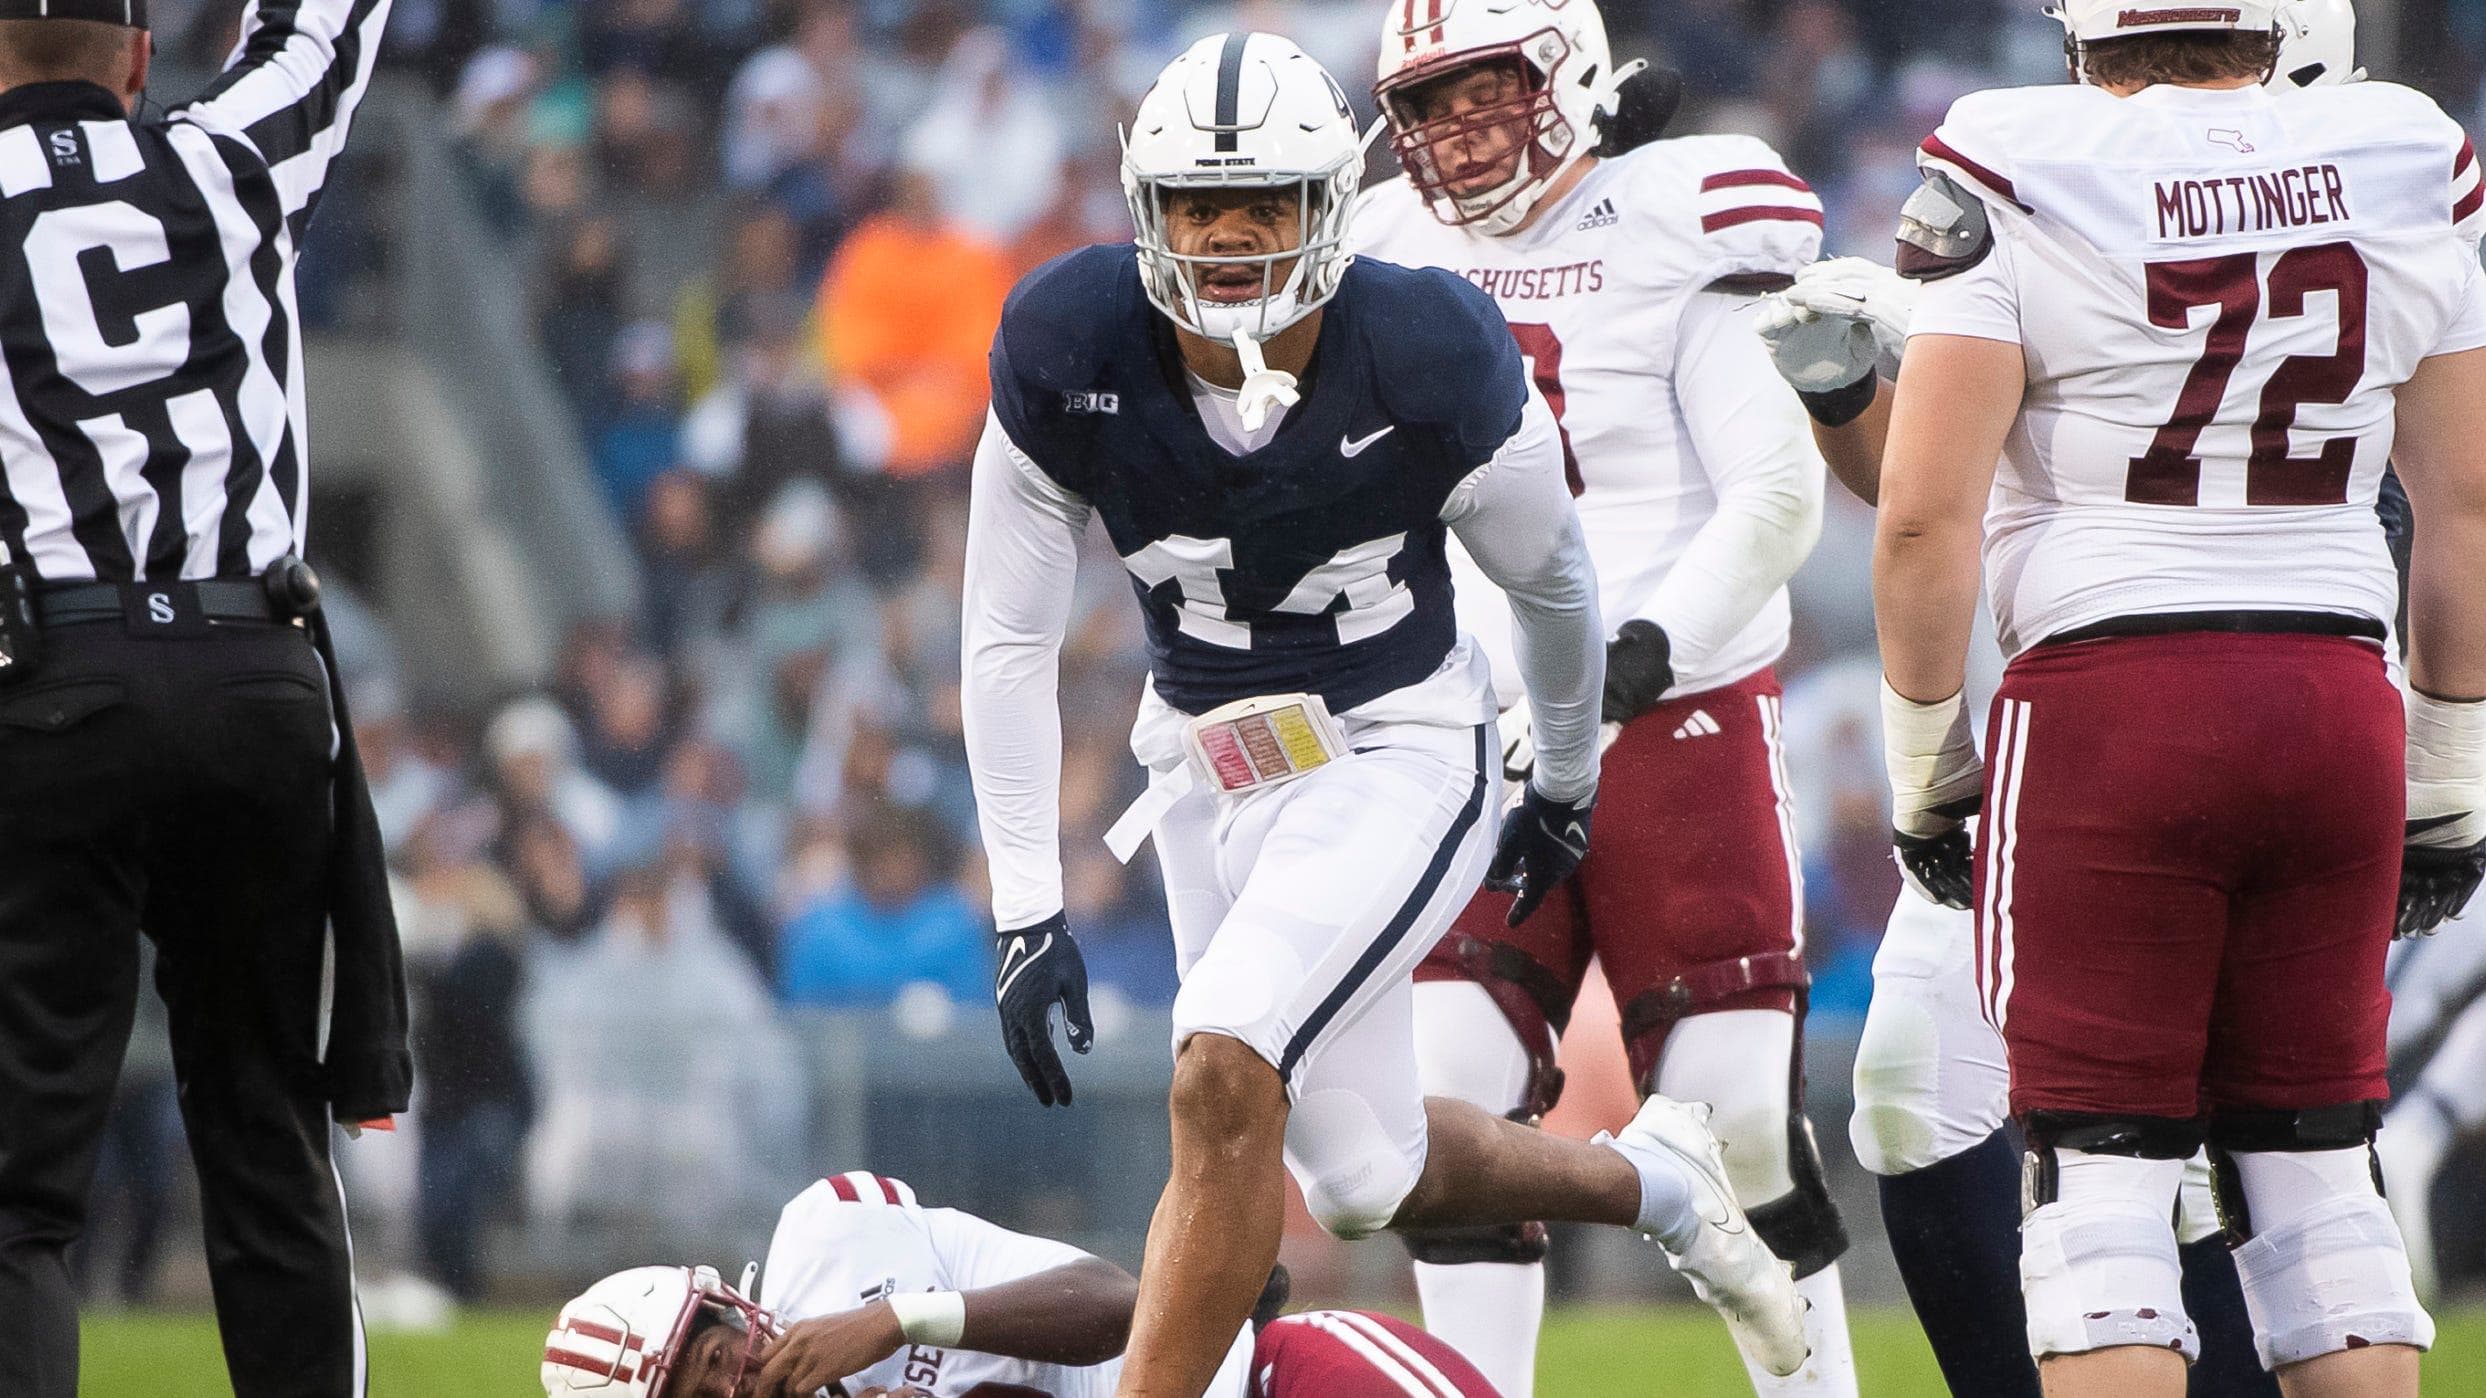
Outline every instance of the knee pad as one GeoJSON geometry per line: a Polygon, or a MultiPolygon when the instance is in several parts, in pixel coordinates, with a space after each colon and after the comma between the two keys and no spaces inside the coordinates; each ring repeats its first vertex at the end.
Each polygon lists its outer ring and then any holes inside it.
{"type": "Polygon", "coordinates": [[[1756,991],[1784,991],[1794,999],[1796,1019],[1801,1020],[1803,1000],[1811,980],[1800,953],[1789,950],[1754,954],[1690,967],[1666,982],[1641,991],[1621,1007],[1621,1032],[1635,1083],[1650,1090],[1671,1033],[1685,1019],[1738,1008],[1750,1008],[1749,996],[1756,991]]]}
{"type": "Polygon", "coordinates": [[[2261,1360],[2268,1369],[2376,1343],[2430,1348],[2435,1327],[2416,1296],[2404,1241],[2379,1192],[2370,1145],[2371,1115],[2358,1107],[2322,1113],[2252,1113],[2239,1122],[2213,1123],[2214,1139],[2255,1140],[2281,1149],[2233,1150],[2213,1145],[2215,1183],[2261,1360]]]}
{"type": "MultiPolygon", "coordinates": [[[[1544,1014],[1513,980],[1484,978],[1488,972],[1462,962],[1470,978],[1421,982],[1415,987],[1418,1071],[1427,1095],[1448,1095],[1525,1123],[1543,1118],[1559,1100],[1564,1075],[1558,1065],[1555,1033],[1544,1014]]],[[[1494,947],[1479,953],[1479,957],[1522,956],[1513,949],[1494,947]]]]}
{"type": "Polygon", "coordinates": [[[2030,1150],[2020,1264],[2031,1354],[2037,1358],[2129,1346],[2174,1349],[2190,1361],[2200,1357],[2199,1337],[2183,1306],[2181,1262],[2171,1221],[2185,1161],[2199,1146],[2199,1130],[2193,1123],[2064,1119],[2054,1114],[2034,1114],[2029,1122],[2030,1150]],[[2072,1143],[2065,1137],[2094,1144],[2089,1149],[2072,1143]]]}
{"type": "Polygon", "coordinates": [[[2430,1349],[2436,1328],[2415,1294],[2402,1237],[2379,1195],[2337,1198],[2257,1235],[2233,1253],[2261,1361],[2269,1369],[2349,1349],[2388,1343],[2430,1349]]]}
{"type": "Polygon", "coordinates": [[[1844,1254],[1850,1243],[1841,1214],[1827,1188],[1817,1143],[1809,1120],[1796,1113],[1788,1121],[1790,1171],[1795,1187],[1783,1196],[1747,1209],[1747,1216],[1755,1232],[1777,1257],[1790,1264],[1799,1280],[1828,1268],[1844,1254]]]}
{"type": "Polygon", "coordinates": [[[1525,1265],[1543,1262],[1549,1251],[1549,1237],[1544,1223],[1532,1222],[1526,1224],[1406,1230],[1398,1234],[1415,1262],[1443,1266],[1488,1263],[1525,1265]]]}
{"type": "Polygon", "coordinates": [[[1427,1146],[1420,1127],[1412,1143],[1394,1139],[1365,1100],[1350,1091],[1330,1089],[1307,1093],[1295,1104],[1286,1132],[1287,1158],[1312,1217],[1323,1229],[1342,1239],[1356,1240],[1387,1229],[1422,1174],[1427,1146]]]}

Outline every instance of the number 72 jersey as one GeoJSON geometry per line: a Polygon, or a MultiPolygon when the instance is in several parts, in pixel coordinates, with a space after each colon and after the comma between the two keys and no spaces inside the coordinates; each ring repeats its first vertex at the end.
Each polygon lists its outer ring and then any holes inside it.
{"type": "Polygon", "coordinates": [[[2006,445],[1987,514],[1986,578],[2006,654],[2108,617],[2169,612],[2275,610],[2345,613],[2390,623],[2398,588],[2373,507],[2393,441],[2393,392],[2427,356],[2486,346],[2486,286],[2476,253],[2486,195],[2468,138],[2428,97],[2396,85],[2372,82],[2305,90],[2148,88],[2126,99],[2086,85],[2003,90],[1963,97],[1923,148],[1919,165],[1949,177],[1986,206],[1994,236],[1981,262],[1930,285],[1911,329],[2019,343],[2027,363],[2026,400],[2006,445]]]}

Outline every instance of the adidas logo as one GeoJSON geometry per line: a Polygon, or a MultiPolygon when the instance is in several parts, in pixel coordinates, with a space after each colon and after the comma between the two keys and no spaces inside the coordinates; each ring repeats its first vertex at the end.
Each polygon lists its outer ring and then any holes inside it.
{"type": "Polygon", "coordinates": [[[1704,710],[1696,710],[1686,721],[1674,730],[1673,737],[1679,741],[1717,735],[1722,732],[1721,726],[1704,710]]]}
{"type": "Polygon", "coordinates": [[[1587,212],[1576,226],[1575,231],[1584,231],[1611,226],[1619,222],[1619,214],[1611,198],[1604,198],[1587,212]]]}

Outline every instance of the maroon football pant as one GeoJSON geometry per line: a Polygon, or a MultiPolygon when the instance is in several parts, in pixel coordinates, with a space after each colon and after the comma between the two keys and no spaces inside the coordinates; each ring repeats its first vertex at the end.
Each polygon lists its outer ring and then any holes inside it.
{"type": "Polygon", "coordinates": [[[1793,1010],[1800,975],[1800,878],[1780,735],[1780,687],[1771,669],[1730,685],[1668,700],[1626,725],[1604,757],[1590,850],[1577,873],[1516,930],[1505,925],[1510,895],[1480,891],[1417,973],[1417,981],[1486,980],[1477,970],[1496,947],[1517,955],[1537,988],[1536,1005],[1521,1007],[1497,994],[1523,1040],[1540,1049],[1566,1019],[1592,957],[1599,959],[1623,1014],[1634,1082],[1647,1083],[1672,1022],[1683,1014],[1754,1008],[1793,1010]]]}
{"type": "Polygon", "coordinates": [[[1494,1387],[1451,1347],[1417,1327],[1391,1317],[1351,1311],[1314,1311],[1285,1316],[1264,1328],[1257,1339],[1250,1398],[1498,1398],[1494,1387]]]}
{"type": "Polygon", "coordinates": [[[2382,976],[2395,911],[2405,804],[2402,705],[2375,644],[2338,636],[2189,633],[2037,647],[2012,661],[1992,710],[1984,823],[1978,845],[1977,977],[1986,1016],[2004,1032],[2011,1065],[2011,1108],[2183,1118],[2223,1108],[2309,1108],[2382,1098],[2387,997],[2382,976]]]}

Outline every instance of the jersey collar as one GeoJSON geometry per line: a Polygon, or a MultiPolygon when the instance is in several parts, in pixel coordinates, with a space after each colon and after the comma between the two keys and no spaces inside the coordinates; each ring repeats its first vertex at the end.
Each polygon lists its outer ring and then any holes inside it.
{"type": "Polygon", "coordinates": [[[127,121],[130,114],[113,94],[98,84],[80,80],[23,84],[0,94],[0,130],[46,119],[101,119],[127,121]]]}

